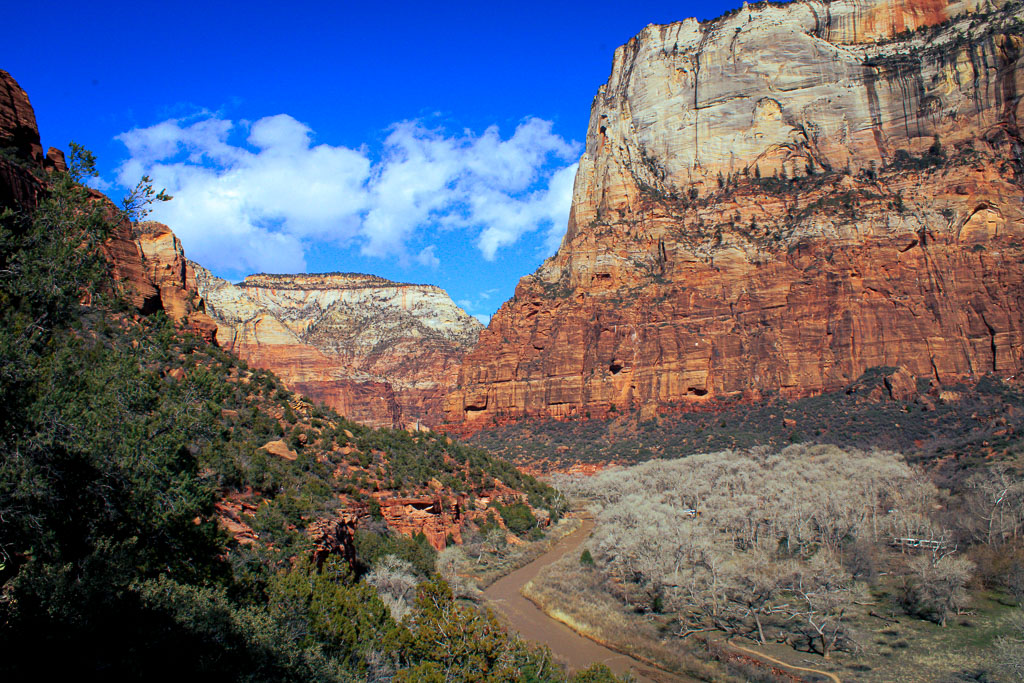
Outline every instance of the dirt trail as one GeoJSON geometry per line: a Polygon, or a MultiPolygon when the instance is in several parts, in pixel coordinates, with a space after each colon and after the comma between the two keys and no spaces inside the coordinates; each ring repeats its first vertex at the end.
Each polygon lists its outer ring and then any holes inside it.
{"type": "Polygon", "coordinates": [[[637,681],[657,683],[674,683],[688,679],[673,675],[605,647],[579,634],[563,624],[547,616],[535,605],[520,594],[520,589],[544,568],[569,553],[576,553],[594,528],[593,519],[584,518],[580,528],[559,541],[546,553],[534,561],[497,581],[485,591],[486,598],[525,639],[547,645],[558,659],[574,671],[586,668],[595,663],[603,663],[618,674],[630,673],[637,681]]]}
{"type": "Polygon", "coordinates": [[[835,683],[841,683],[841,680],[835,675],[829,672],[821,670],[793,665],[774,658],[765,654],[736,644],[731,642],[726,643],[733,648],[747,653],[761,659],[766,660],[780,666],[796,670],[814,673],[827,678],[835,683]]]}

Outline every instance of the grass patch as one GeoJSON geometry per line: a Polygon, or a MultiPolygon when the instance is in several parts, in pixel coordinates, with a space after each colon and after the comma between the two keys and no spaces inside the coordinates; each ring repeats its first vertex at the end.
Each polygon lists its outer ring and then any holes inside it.
{"type": "Polygon", "coordinates": [[[882,622],[868,613],[873,609],[878,611],[879,605],[860,605],[853,623],[857,631],[866,635],[860,640],[863,648],[859,653],[837,655],[834,662],[840,666],[840,678],[874,683],[881,683],[898,680],[911,682],[966,680],[1002,681],[993,669],[993,645],[998,637],[1009,633],[1008,621],[1015,608],[1003,604],[990,591],[977,591],[971,594],[971,606],[968,614],[951,618],[946,627],[910,616],[898,615],[898,623],[879,628],[882,622]]]}

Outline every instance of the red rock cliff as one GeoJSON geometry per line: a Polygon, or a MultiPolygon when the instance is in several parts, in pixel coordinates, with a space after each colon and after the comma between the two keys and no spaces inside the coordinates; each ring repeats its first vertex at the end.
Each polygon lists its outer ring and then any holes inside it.
{"type": "Polygon", "coordinates": [[[773,391],[798,397],[843,387],[872,366],[903,366],[915,375],[943,382],[986,373],[1012,374],[1021,370],[1024,339],[1024,143],[1021,136],[1024,42],[1020,4],[985,6],[936,0],[840,0],[747,7],[712,22],[650,26],[616,52],[611,76],[594,100],[585,153],[580,162],[567,234],[557,254],[520,282],[513,299],[503,305],[464,362],[457,386],[445,401],[446,420],[463,432],[523,416],[558,417],[739,396],[754,399],[773,391]]]}
{"type": "Polygon", "coordinates": [[[34,206],[42,189],[42,181],[46,170],[53,169],[65,170],[63,154],[52,147],[44,158],[33,108],[26,93],[6,71],[0,70],[0,206],[34,206]]]}

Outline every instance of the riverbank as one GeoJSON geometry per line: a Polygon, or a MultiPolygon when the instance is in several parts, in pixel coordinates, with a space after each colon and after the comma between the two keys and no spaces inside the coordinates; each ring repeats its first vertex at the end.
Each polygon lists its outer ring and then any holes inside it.
{"type": "Polygon", "coordinates": [[[550,551],[559,541],[578,530],[582,522],[581,518],[577,513],[563,518],[548,529],[544,538],[537,541],[530,541],[512,548],[501,556],[485,556],[474,562],[467,560],[460,574],[463,579],[469,580],[476,589],[484,591],[495,582],[515,571],[533,562],[550,551]]]}
{"type": "Polygon", "coordinates": [[[543,570],[563,558],[575,556],[593,529],[593,519],[583,517],[579,528],[554,543],[548,551],[532,562],[495,581],[484,593],[486,599],[523,638],[548,646],[556,658],[572,671],[582,670],[595,663],[603,663],[618,675],[629,674],[637,681],[660,683],[678,683],[695,680],[660,670],[645,662],[609,648],[578,633],[565,624],[545,614],[539,607],[522,595],[521,590],[543,570]]]}

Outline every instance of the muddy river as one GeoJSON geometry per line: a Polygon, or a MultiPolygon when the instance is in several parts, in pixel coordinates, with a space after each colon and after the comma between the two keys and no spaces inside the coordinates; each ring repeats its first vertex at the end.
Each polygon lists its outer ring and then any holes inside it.
{"type": "Polygon", "coordinates": [[[603,663],[618,674],[630,673],[637,681],[661,683],[675,683],[688,680],[654,668],[649,665],[607,648],[577,633],[563,624],[549,617],[520,593],[521,588],[544,568],[567,554],[579,554],[581,546],[591,533],[594,524],[592,519],[584,518],[581,528],[560,540],[546,553],[531,563],[497,581],[485,591],[485,595],[494,608],[504,616],[512,627],[525,639],[548,646],[556,657],[573,671],[584,669],[595,663],[603,663]]]}

